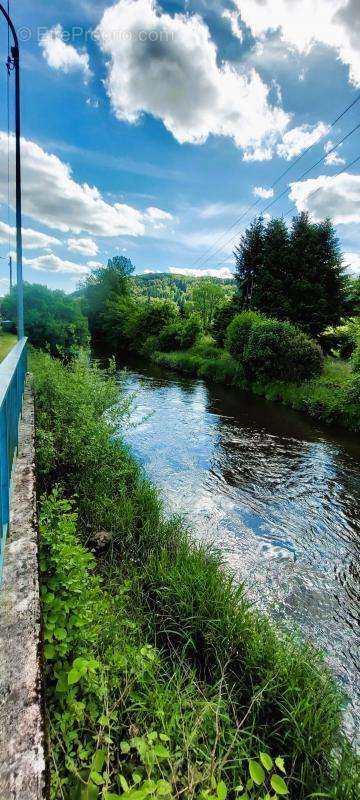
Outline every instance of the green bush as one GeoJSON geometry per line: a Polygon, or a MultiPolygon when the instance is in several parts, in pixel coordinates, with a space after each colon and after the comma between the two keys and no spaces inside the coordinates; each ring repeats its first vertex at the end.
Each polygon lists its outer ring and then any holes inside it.
{"type": "Polygon", "coordinates": [[[194,345],[201,334],[203,330],[203,328],[200,316],[196,313],[193,313],[183,324],[181,338],[181,347],[186,350],[190,349],[194,345]]]}
{"type": "Polygon", "coordinates": [[[323,355],[319,346],[298,328],[289,323],[273,320],[255,326],[244,349],[243,358],[245,373],[250,380],[264,381],[283,380],[299,382],[320,374],[323,366],[323,355]]]}
{"type": "Polygon", "coordinates": [[[254,311],[248,310],[236,315],[228,327],[225,340],[225,345],[233,357],[242,362],[244,349],[254,328],[264,323],[265,319],[263,316],[254,311]]]}
{"type": "Polygon", "coordinates": [[[178,322],[174,322],[166,326],[160,333],[158,337],[156,349],[162,351],[173,351],[180,350],[182,346],[183,325],[180,321],[178,322]]]}

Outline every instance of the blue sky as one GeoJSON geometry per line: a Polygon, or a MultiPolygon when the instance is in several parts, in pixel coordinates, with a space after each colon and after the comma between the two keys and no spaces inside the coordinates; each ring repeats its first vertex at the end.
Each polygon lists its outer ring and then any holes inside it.
{"type": "MultiPolygon", "coordinates": [[[[302,181],[299,177],[360,122],[360,101],[333,129],[328,126],[360,93],[360,5],[357,0],[186,0],[157,3],[152,0],[122,0],[116,3],[87,0],[45,3],[38,0],[24,0],[10,8],[21,38],[22,78],[24,241],[24,279],[72,292],[88,270],[118,253],[131,257],[137,272],[178,270],[227,275],[233,266],[232,249],[250,218],[287,189],[283,197],[268,210],[275,216],[308,209],[315,219],[333,216],[351,271],[360,273],[360,162],[347,170],[346,165],[360,155],[360,128],[302,181]],[[313,142],[318,142],[271,191],[272,183],[313,142]],[[244,211],[258,199],[258,206],[249,214],[244,211]]],[[[1,80],[0,165],[0,292],[7,291],[7,253],[14,248],[14,210],[7,208],[7,152],[6,75],[4,67],[1,80]]],[[[1,47],[6,59],[7,36],[4,24],[1,47]]],[[[10,137],[10,160],[12,176],[14,140],[10,137]]]]}

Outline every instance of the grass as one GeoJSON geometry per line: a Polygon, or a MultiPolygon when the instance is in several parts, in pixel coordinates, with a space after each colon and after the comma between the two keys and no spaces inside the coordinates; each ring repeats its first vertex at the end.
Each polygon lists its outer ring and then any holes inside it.
{"type": "Polygon", "coordinates": [[[223,383],[238,389],[247,389],[270,400],[281,402],[327,424],[337,424],[355,431],[360,431],[360,404],[357,399],[351,399],[352,374],[349,362],[338,359],[326,358],[323,373],[318,377],[301,383],[275,382],[264,383],[247,381],[244,377],[241,365],[226,351],[216,348],[206,341],[186,352],[161,353],[157,352],[152,356],[155,363],[166,368],[204,378],[212,382],[223,383]]]}
{"type": "Polygon", "coordinates": [[[3,361],[17,341],[17,338],[15,334],[8,333],[4,332],[0,332],[0,362],[3,361]]]}
{"type": "Polygon", "coordinates": [[[66,366],[41,353],[32,358],[36,406],[38,484],[44,495],[41,506],[43,608],[46,626],[46,689],[52,754],[52,798],[122,798],[168,797],[207,800],[239,797],[264,798],[265,784],[249,783],[246,791],[235,788],[248,783],[250,759],[259,763],[259,753],[284,757],[289,797],[299,800],[319,791],[337,800],[356,800],[359,777],[357,759],[341,733],[342,696],[318,652],[278,630],[248,604],[243,587],[235,586],[216,551],[195,546],[178,520],[165,518],[159,496],[117,433],[125,410],[115,383],[83,359],[66,366]],[[90,551],[103,536],[108,545],[93,558],[90,551]],[[75,495],[76,517],[66,504],[75,495]],[[66,505],[59,495],[52,492],[60,484],[66,505]]]}

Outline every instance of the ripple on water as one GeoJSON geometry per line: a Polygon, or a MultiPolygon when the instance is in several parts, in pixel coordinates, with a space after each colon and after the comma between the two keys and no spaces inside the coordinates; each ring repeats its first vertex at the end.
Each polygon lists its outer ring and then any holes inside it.
{"type": "Polygon", "coordinates": [[[125,383],[127,392],[137,392],[134,415],[125,436],[161,491],[168,511],[182,514],[191,528],[193,537],[220,546],[226,561],[238,580],[245,581],[250,598],[256,606],[292,629],[298,627],[305,636],[326,652],[328,661],[342,682],[350,698],[346,724],[351,733],[360,728],[360,699],[356,688],[359,684],[360,532],[360,445],[348,438],[319,430],[305,419],[284,408],[217,388],[215,392],[200,382],[152,375],[129,372],[125,383]]]}

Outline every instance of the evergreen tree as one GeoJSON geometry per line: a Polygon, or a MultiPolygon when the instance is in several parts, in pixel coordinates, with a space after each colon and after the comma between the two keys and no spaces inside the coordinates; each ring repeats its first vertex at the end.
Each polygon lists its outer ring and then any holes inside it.
{"type": "Polygon", "coordinates": [[[291,281],[289,273],[290,253],[289,235],[286,225],[282,219],[273,219],[267,225],[264,232],[262,262],[255,276],[252,303],[253,308],[259,310],[269,316],[283,320],[290,319],[290,310],[289,285],[291,281]]]}
{"type": "Polygon", "coordinates": [[[263,263],[264,241],[264,222],[262,216],[254,220],[249,229],[246,230],[234,252],[236,267],[234,276],[237,284],[237,291],[244,308],[252,308],[255,284],[263,263]]]}
{"type": "Polygon", "coordinates": [[[290,299],[289,310],[289,320],[298,324],[306,331],[312,335],[318,335],[329,325],[339,324],[344,306],[345,288],[345,281],[339,242],[330,219],[319,224],[311,223],[307,214],[303,213],[294,218],[290,240],[291,258],[289,265],[289,277],[290,281],[289,294],[290,299]]]}

